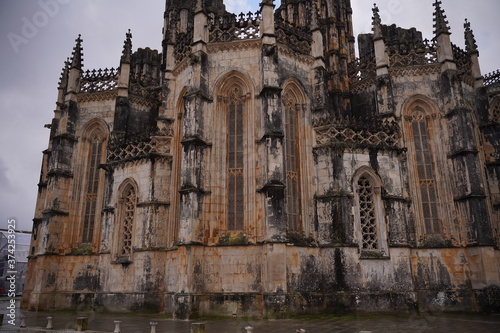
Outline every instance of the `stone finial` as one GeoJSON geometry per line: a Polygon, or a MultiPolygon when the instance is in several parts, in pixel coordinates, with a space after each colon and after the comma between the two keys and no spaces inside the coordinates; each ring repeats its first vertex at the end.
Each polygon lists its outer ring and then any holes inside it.
{"type": "Polygon", "coordinates": [[[83,53],[82,44],[83,40],[81,39],[81,35],[78,35],[78,38],[75,40],[76,44],[73,50],[72,55],[71,64],[71,68],[82,69],[83,65],[83,53]]]}
{"type": "Polygon", "coordinates": [[[465,20],[464,26],[465,30],[464,34],[465,38],[465,44],[467,52],[471,54],[473,53],[477,53],[478,52],[478,48],[473,31],[472,31],[470,22],[466,19],[465,20]]]}
{"type": "Polygon", "coordinates": [[[122,54],[121,61],[123,63],[130,63],[131,59],[132,51],[132,34],[130,28],[126,34],[126,40],[125,40],[122,54]]]}
{"type": "Polygon", "coordinates": [[[383,37],[381,25],[381,19],[378,6],[377,6],[375,2],[373,10],[372,8],[373,13],[372,22],[372,30],[374,35],[374,39],[378,39],[383,37]]]}
{"type": "Polygon", "coordinates": [[[435,9],[434,16],[434,34],[437,36],[441,34],[451,34],[450,29],[448,25],[449,22],[446,20],[447,16],[446,16],[444,11],[441,7],[442,2],[437,0],[436,0],[434,4],[435,9]]]}

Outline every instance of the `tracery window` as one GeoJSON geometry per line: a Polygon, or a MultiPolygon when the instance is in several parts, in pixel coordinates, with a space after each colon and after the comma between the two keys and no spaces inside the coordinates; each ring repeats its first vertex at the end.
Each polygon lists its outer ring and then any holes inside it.
{"type": "Polygon", "coordinates": [[[120,222],[119,237],[120,241],[118,245],[118,257],[129,257],[132,253],[133,229],[134,220],[136,211],[136,207],[137,197],[135,188],[132,185],[128,184],[122,192],[122,195],[119,201],[120,210],[119,211],[120,222]]]}
{"type": "Polygon", "coordinates": [[[358,191],[359,209],[361,229],[362,239],[362,249],[367,250],[379,250],[378,234],[376,220],[375,207],[373,191],[374,190],[369,178],[363,176],[358,179],[358,191]]]}
{"type": "Polygon", "coordinates": [[[285,152],[286,184],[286,211],[288,223],[288,229],[294,231],[299,231],[302,229],[301,222],[300,195],[301,191],[300,186],[300,161],[299,140],[298,117],[300,110],[300,106],[292,93],[289,91],[285,93],[283,98],[285,110],[285,140],[284,144],[285,152]]]}
{"type": "Polygon", "coordinates": [[[436,234],[440,233],[440,224],[438,216],[436,182],[434,177],[434,173],[432,161],[432,156],[427,121],[424,113],[421,109],[417,109],[412,112],[411,122],[417,170],[416,174],[420,195],[420,205],[426,234],[436,234]]]}
{"type": "Polygon", "coordinates": [[[228,161],[227,178],[227,200],[228,198],[227,208],[228,230],[242,230],[244,226],[244,151],[243,153],[244,145],[244,97],[240,88],[234,87],[229,96],[227,114],[227,157],[228,161]]]}
{"type": "Polygon", "coordinates": [[[88,176],[85,199],[84,221],[83,225],[82,240],[83,243],[91,243],[93,239],[95,225],[98,195],[99,185],[99,165],[101,162],[101,157],[103,149],[103,138],[99,135],[95,135],[91,141],[90,146],[90,150],[88,160],[88,176]]]}
{"type": "Polygon", "coordinates": [[[491,104],[491,108],[490,112],[491,116],[491,120],[495,122],[500,122],[500,97],[496,97],[492,102],[491,104]]]}
{"type": "Polygon", "coordinates": [[[383,258],[388,256],[387,233],[387,227],[385,223],[385,217],[381,193],[382,185],[380,179],[370,167],[362,167],[356,174],[353,181],[355,189],[355,210],[356,224],[355,228],[362,257],[373,258],[383,258]]]}
{"type": "Polygon", "coordinates": [[[75,231],[73,241],[85,244],[97,245],[97,241],[100,234],[100,220],[103,203],[104,187],[102,183],[104,182],[104,171],[100,170],[99,166],[106,161],[106,147],[108,136],[108,130],[106,125],[101,119],[93,119],[86,124],[82,132],[82,138],[79,155],[82,158],[79,163],[77,182],[77,186],[75,188],[79,189],[79,212],[78,217],[79,228],[75,231]]]}

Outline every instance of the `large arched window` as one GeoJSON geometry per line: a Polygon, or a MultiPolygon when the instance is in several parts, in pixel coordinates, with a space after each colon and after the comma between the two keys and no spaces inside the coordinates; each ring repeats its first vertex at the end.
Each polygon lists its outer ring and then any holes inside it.
{"type": "Polygon", "coordinates": [[[284,143],[284,155],[286,179],[286,208],[285,212],[287,217],[288,231],[303,231],[302,220],[301,197],[301,151],[300,118],[303,112],[303,107],[305,103],[305,98],[301,88],[294,80],[286,84],[283,91],[284,123],[285,136],[284,143]]]}
{"type": "Polygon", "coordinates": [[[100,164],[105,163],[106,155],[107,130],[101,121],[95,120],[88,124],[83,134],[84,150],[86,154],[85,167],[85,178],[83,186],[85,190],[84,194],[83,213],[83,223],[81,235],[81,243],[92,243],[95,237],[97,221],[100,215],[103,189],[102,184],[103,171],[99,168],[100,164]]]}
{"type": "Polygon", "coordinates": [[[387,236],[383,203],[382,204],[381,189],[382,185],[380,179],[370,167],[362,167],[356,174],[353,180],[353,184],[355,192],[355,217],[356,221],[355,230],[362,256],[373,258],[373,256],[382,257],[388,255],[387,236]]]}
{"type": "Polygon", "coordinates": [[[431,100],[424,96],[415,96],[407,102],[404,111],[404,132],[405,144],[408,148],[408,163],[410,182],[410,193],[412,200],[413,211],[416,222],[419,240],[423,241],[427,239],[442,238],[442,217],[443,211],[438,208],[447,200],[445,188],[439,183],[436,163],[445,164],[439,159],[443,154],[441,140],[434,134],[440,131],[438,115],[438,109],[431,100]]]}
{"type": "Polygon", "coordinates": [[[251,110],[253,86],[248,77],[237,71],[232,71],[220,79],[216,89],[217,101],[214,117],[214,123],[212,156],[214,172],[211,176],[211,197],[213,198],[211,210],[215,220],[219,223],[217,227],[228,232],[245,231],[254,214],[253,207],[255,200],[255,169],[251,166],[255,160],[255,134],[253,130],[254,116],[251,110]]]}
{"type": "Polygon", "coordinates": [[[419,108],[415,108],[412,113],[411,118],[412,132],[417,171],[416,173],[418,186],[420,191],[421,199],[420,204],[425,226],[425,230],[427,234],[436,234],[440,233],[440,226],[437,207],[437,195],[436,182],[433,169],[432,154],[428,129],[427,120],[425,116],[425,112],[419,108]]]}
{"type": "Polygon", "coordinates": [[[117,222],[118,241],[116,249],[117,258],[123,260],[131,260],[133,245],[133,238],[134,222],[136,214],[137,196],[137,190],[134,182],[130,180],[127,180],[120,186],[118,202],[118,224],[117,222]]]}
{"type": "Polygon", "coordinates": [[[228,219],[227,221],[229,230],[242,230],[244,226],[244,153],[243,148],[244,142],[244,103],[245,97],[242,93],[241,88],[234,86],[230,92],[228,100],[228,104],[226,120],[227,128],[227,171],[228,205],[227,203],[228,219]]]}

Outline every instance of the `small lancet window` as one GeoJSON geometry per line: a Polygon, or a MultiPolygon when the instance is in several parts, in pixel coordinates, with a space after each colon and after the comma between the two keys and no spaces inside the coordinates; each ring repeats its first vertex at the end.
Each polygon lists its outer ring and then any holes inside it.
{"type": "Polygon", "coordinates": [[[126,187],[120,200],[121,219],[120,236],[120,242],[118,252],[118,257],[129,257],[132,253],[133,226],[135,214],[136,206],[136,192],[133,186],[130,185],[126,187]]]}
{"type": "Polygon", "coordinates": [[[382,184],[380,179],[373,170],[364,166],[362,170],[356,174],[360,175],[354,178],[353,183],[356,189],[355,194],[355,203],[356,209],[355,213],[356,221],[355,232],[359,243],[359,247],[361,254],[361,258],[368,259],[384,259],[388,258],[389,254],[384,208],[382,197],[382,184]]]}
{"type": "Polygon", "coordinates": [[[362,239],[362,250],[378,250],[380,249],[376,217],[373,186],[369,178],[363,176],[358,179],[358,200],[362,239]]]}
{"type": "Polygon", "coordinates": [[[497,97],[492,101],[490,110],[491,120],[494,122],[500,123],[500,97],[497,97]]]}

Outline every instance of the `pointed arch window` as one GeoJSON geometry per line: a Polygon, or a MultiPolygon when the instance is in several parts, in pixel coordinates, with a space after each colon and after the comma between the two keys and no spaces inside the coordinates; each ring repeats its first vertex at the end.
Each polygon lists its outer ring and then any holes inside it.
{"type": "Polygon", "coordinates": [[[81,164],[81,177],[77,177],[81,183],[78,187],[81,189],[80,212],[80,228],[77,235],[75,232],[76,241],[86,244],[96,244],[96,241],[99,237],[99,224],[103,202],[104,192],[103,184],[104,180],[104,171],[100,169],[100,165],[106,162],[106,148],[108,136],[107,128],[105,123],[97,118],[87,123],[82,133],[82,138],[81,155],[83,158],[81,164]]]}
{"type": "Polygon", "coordinates": [[[365,167],[357,172],[357,176],[354,178],[356,214],[355,215],[357,220],[355,228],[361,252],[361,257],[372,258],[382,258],[388,256],[387,234],[385,222],[385,217],[381,194],[381,181],[370,168],[365,167]]]}
{"type": "Polygon", "coordinates": [[[135,187],[131,184],[127,184],[121,192],[121,195],[119,201],[119,241],[117,248],[117,254],[118,258],[124,258],[129,259],[132,253],[133,239],[133,229],[136,212],[137,194],[135,187]]]}
{"type": "Polygon", "coordinates": [[[227,178],[227,188],[228,230],[242,230],[244,227],[244,151],[244,97],[239,87],[234,87],[229,95],[227,115],[227,157],[228,161],[227,178]]]}
{"type": "Polygon", "coordinates": [[[432,155],[427,120],[423,110],[416,108],[411,115],[411,124],[417,171],[416,172],[417,182],[420,194],[420,206],[426,234],[439,234],[441,230],[438,214],[437,201],[437,192],[432,160],[432,155]]]}
{"type": "Polygon", "coordinates": [[[293,231],[302,231],[300,193],[301,195],[300,180],[300,148],[299,144],[300,140],[299,129],[299,115],[301,107],[297,100],[296,96],[290,91],[285,91],[283,98],[283,102],[285,110],[285,138],[284,142],[285,154],[286,182],[286,210],[288,225],[288,230],[293,231]]]}
{"type": "Polygon", "coordinates": [[[104,142],[100,134],[96,134],[91,140],[88,161],[88,178],[85,199],[85,204],[84,219],[82,239],[82,243],[92,243],[93,239],[95,225],[99,185],[99,166],[101,162],[104,142]]]}
{"type": "Polygon", "coordinates": [[[491,117],[491,120],[498,123],[499,121],[500,123],[500,97],[497,97],[492,101],[491,105],[491,109],[490,113],[491,117]]]}

